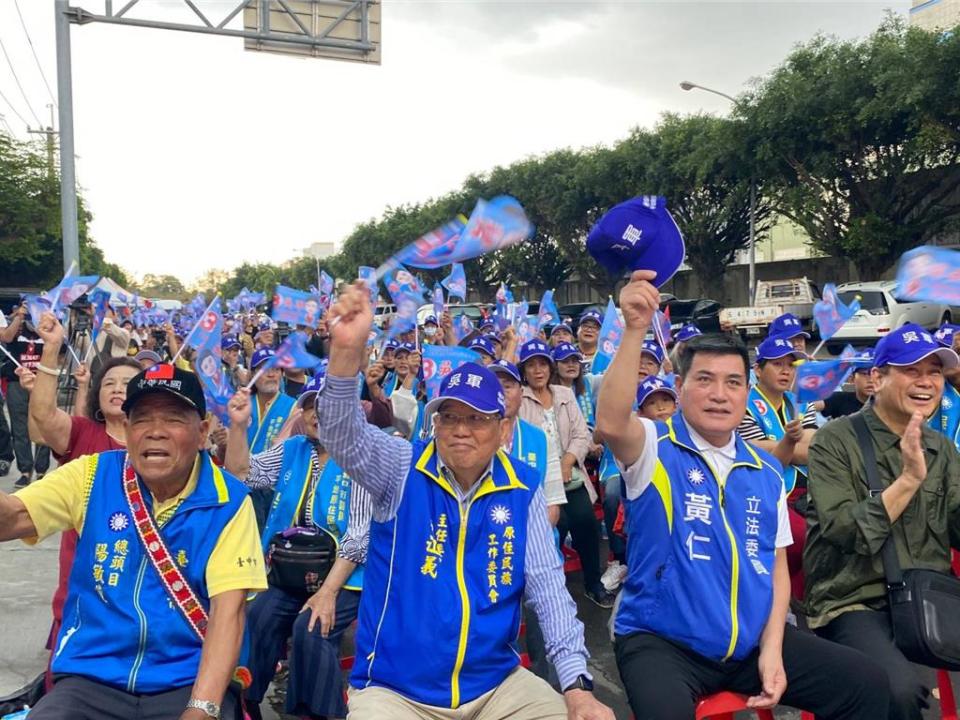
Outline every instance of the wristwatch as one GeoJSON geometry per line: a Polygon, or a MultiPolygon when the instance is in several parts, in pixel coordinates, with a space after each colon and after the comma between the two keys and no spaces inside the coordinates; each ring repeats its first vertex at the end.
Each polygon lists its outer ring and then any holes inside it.
{"type": "Polygon", "coordinates": [[[201,710],[209,717],[220,720],[221,714],[221,709],[219,705],[210,701],[194,699],[192,697],[187,704],[187,708],[192,708],[201,710]]]}
{"type": "Polygon", "coordinates": [[[594,687],[592,680],[585,675],[582,674],[577,677],[573,683],[563,689],[564,694],[565,693],[572,690],[581,690],[591,692],[593,691],[594,687]]]}

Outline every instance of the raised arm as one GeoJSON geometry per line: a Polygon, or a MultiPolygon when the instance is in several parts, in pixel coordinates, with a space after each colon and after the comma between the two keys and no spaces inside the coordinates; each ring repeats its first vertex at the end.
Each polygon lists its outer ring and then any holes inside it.
{"type": "Polygon", "coordinates": [[[643,424],[633,415],[633,403],[636,396],[638,375],[642,345],[655,313],[659,306],[659,292],[650,282],[655,276],[654,271],[640,270],[633,273],[629,282],[620,292],[620,308],[623,314],[625,327],[621,342],[610,365],[605,374],[597,405],[596,429],[618,460],[625,466],[633,465],[640,457],[644,446],[645,434],[643,424]]]}
{"type": "Polygon", "coordinates": [[[44,312],[36,329],[37,333],[43,341],[43,349],[40,363],[29,401],[29,419],[40,436],[40,441],[51,448],[54,454],[60,455],[68,451],[72,422],[71,417],[57,406],[57,392],[59,365],[59,354],[63,344],[64,332],[62,325],[52,312],[44,312]]]}
{"type": "Polygon", "coordinates": [[[13,341],[17,336],[21,329],[27,312],[25,306],[19,305],[8,317],[8,323],[7,327],[0,329],[0,342],[9,343],[13,341]]]}
{"type": "Polygon", "coordinates": [[[250,392],[247,388],[240,388],[228,403],[228,412],[230,419],[230,425],[227,435],[227,445],[224,462],[225,468],[238,478],[246,478],[249,472],[250,456],[247,435],[247,431],[252,411],[250,392]]]}

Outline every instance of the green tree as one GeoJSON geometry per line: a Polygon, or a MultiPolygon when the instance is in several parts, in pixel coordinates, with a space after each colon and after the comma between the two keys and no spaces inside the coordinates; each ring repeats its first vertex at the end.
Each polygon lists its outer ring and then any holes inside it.
{"type": "Polygon", "coordinates": [[[906,249],[929,242],[960,221],[960,86],[957,82],[957,69],[960,65],[960,32],[934,34],[906,26],[903,21],[890,16],[871,37],[843,42],[821,36],[796,49],[741,105],[741,115],[746,119],[777,210],[803,227],[817,250],[852,260],[864,278],[876,278],[892,265],[906,249]]]}
{"type": "Polygon", "coordinates": [[[177,299],[184,300],[188,293],[182,283],[177,277],[170,275],[157,275],[148,273],[144,277],[138,288],[141,295],[158,298],[169,299],[177,299]]]}

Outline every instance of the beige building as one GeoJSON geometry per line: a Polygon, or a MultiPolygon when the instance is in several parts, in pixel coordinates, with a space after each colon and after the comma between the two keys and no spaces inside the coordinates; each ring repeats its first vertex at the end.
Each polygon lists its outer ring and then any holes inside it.
{"type": "Polygon", "coordinates": [[[912,5],[909,16],[911,25],[933,32],[951,29],[960,24],[960,0],[912,0],[912,5]]]}
{"type": "Polygon", "coordinates": [[[315,242],[308,247],[303,249],[303,255],[317,259],[322,260],[336,254],[336,248],[334,242],[315,242]]]}

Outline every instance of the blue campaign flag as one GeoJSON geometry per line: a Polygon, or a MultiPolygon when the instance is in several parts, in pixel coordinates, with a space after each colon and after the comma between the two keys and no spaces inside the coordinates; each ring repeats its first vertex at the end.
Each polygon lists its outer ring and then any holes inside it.
{"type": "Polygon", "coordinates": [[[424,294],[424,290],[422,285],[419,280],[404,267],[401,264],[386,274],[384,281],[388,291],[395,304],[398,304],[398,297],[408,296],[417,296],[418,302],[422,301],[424,294]]]}
{"type": "Polygon", "coordinates": [[[422,372],[425,383],[428,401],[437,396],[442,378],[455,370],[466,362],[479,362],[479,355],[473,351],[462,347],[427,344],[422,347],[422,372]]]}
{"type": "Polygon", "coordinates": [[[560,315],[555,303],[553,290],[546,290],[540,301],[538,317],[538,330],[559,323],[560,319],[560,315]]]}
{"type": "Polygon", "coordinates": [[[466,260],[486,253],[505,248],[527,239],[533,235],[535,229],[528,219],[520,203],[514,197],[503,195],[487,201],[479,199],[456,245],[455,257],[448,262],[466,260]]]}
{"type": "Polygon", "coordinates": [[[501,303],[509,305],[514,302],[514,297],[511,290],[502,282],[496,293],[496,301],[499,305],[501,303]]]}
{"type": "Polygon", "coordinates": [[[35,328],[39,326],[43,313],[53,311],[52,301],[48,298],[37,295],[28,294],[23,296],[23,300],[25,303],[32,323],[35,328]]]}
{"type": "Polygon", "coordinates": [[[417,312],[422,296],[412,292],[408,287],[399,288],[393,299],[397,309],[391,321],[387,336],[388,340],[415,329],[417,312]]]}
{"type": "Polygon", "coordinates": [[[844,323],[856,314],[860,309],[859,299],[855,299],[848,305],[844,304],[838,297],[836,286],[832,283],[828,283],[823,287],[822,299],[814,305],[813,313],[815,318],[820,336],[823,341],[829,340],[842,327],[844,323]]]}
{"type": "Polygon", "coordinates": [[[285,322],[291,325],[301,325],[314,328],[320,319],[322,311],[320,300],[316,295],[277,284],[275,291],[271,316],[276,322],[285,322]]]}
{"type": "Polygon", "coordinates": [[[100,277],[95,275],[87,276],[74,275],[76,268],[75,264],[71,264],[70,268],[58,284],[52,289],[44,294],[51,304],[52,312],[60,316],[60,309],[71,304],[91,288],[96,285],[100,277]]]}
{"type": "Polygon", "coordinates": [[[368,286],[370,293],[370,299],[371,305],[376,305],[378,293],[378,285],[375,268],[367,266],[359,266],[358,271],[358,278],[364,281],[368,286]]]}
{"type": "Polygon", "coordinates": [[[513,314],[511,311],[511,306],[498,300],[495,307],[493,318],[498,332],[502,332],[512,324],[513,314]]]}
{"type": "Polygon", "coordinates": [[[593,363],[591,373],[598,374],[604,372],[609,365],[622,339],[624,328],[623,322],[620,318],[612,298],[610,298],[605,313],[598,340],[598,348],[593,363]]]}
{"type": "Polygon", "coordinates": [[[93,308],[93,315],[91,329],[91,340],[95,342],[102,327],[103,321],[109,308],[109,303],[111,298],[110,293],[102,289],[96,289],[87,296],[93,308]]]}
{"type": "Polygon", "coordinates": [[[383,336],[383,331],[374,323],[371,327],[367,343],[367,348],[377,343],[379,339],[383,336]]]}
{"type": "Polygon", "coordinates": [[[464,313],[456,317],[453,321],[453,330],[457,343],[461,342],[475,332],[476,329],[470,317],[464,313]]]}
{"type": "Polygon", "coordinates": [[[207,307],[207,302],[204,295],[200,293],[188,303],[187,307],[192,312],[194,316],[199,316],[207,307]]]}
{"type": "MultiPolygon", "coordinates": [[[[847,345],[836,360],[816,361],[802,361],[797,368],[796,383],[798,402],[803,403],[813,402],[827,398],[841,386],[854,369],[863,365],[863,356],[857,352],[852,346],[847,345]]],[[[872,365],[872,359],[868,362],[872,365]]]]}
{"type": "Polygon", "coordinates": [[[203,389],[208,411],[214,414],[226,428],[230,423],[227,405],[234,391],[229,380],[223,371],[221,345],[223,320],[219,306],[219,302],[215,299],[208,308],[204,308],[198,323],[185,340],[186,344],[196,349],[197,353],[195,364],[197,376],[203,389]]]}
{"type": "Polygon", "coordinates": [[[456,255],[461,233],[465,225],[465,219],[458,217],[431,231],[422,236],[396,254],[394,258],[395,262],[406,264],[416,268],[435,269],[457,261],[456,255]]]}
{"type": "Polygon", "coordinates": [[[902,300],[913,301],[926,301],[951,305],[960,305],[960,252],[932,246],[921,246],[903,254],[897,269],[895,297],[902,300]]]}
{"type": "Polygon", "coordinates": [[[658,309],[654,314],[653,328],[654,334],[659,345],[666,351],[672,339],[671,327],[671,323],[668,315],[658,309]]]}
{"type": "Polygon", "coordinates": [[[449,295],[457,297],[462,301],[465,301],[467,296],[467,283],[464,269],[462,263],[454,263],[451,267],[451,273],[440,282],[447,290],[449,295]]]}
{"type": "Polygon", "coordinates": [[[445,302],[442,288],[439,284],[435,284],[432,297],[433,309],[434,314],[439,324],[441,317],[445,310],[445,302]]]}
{"type": "Polygon", "coordinates": [[[527,320],[528,310],[529,303],[525,299],[513,308],[513,312],[512,323],[515,329],[518,331],[521,323],[527,320]]]}
{"type": "Polygon", "coordinates": [[[319,366],[323,361],[306,350],[306,344],[308,339],[305,333],[297,331],[289,334],[277,349],[274,356],[267,360],[267,367],[280,367],[286,369],[298,369],[311,370],[319,366]]]}

